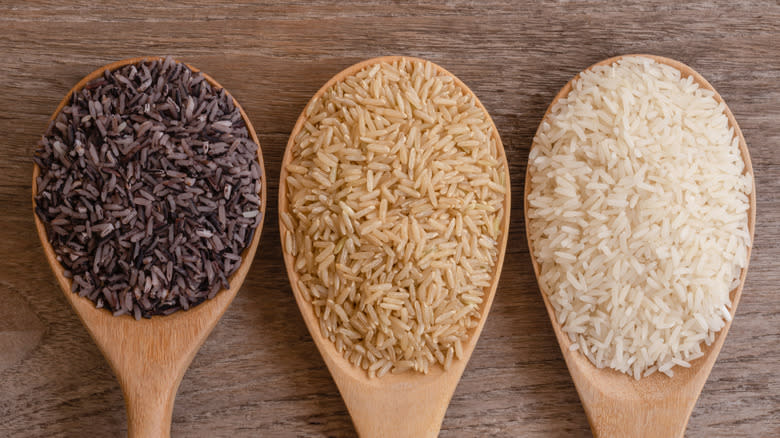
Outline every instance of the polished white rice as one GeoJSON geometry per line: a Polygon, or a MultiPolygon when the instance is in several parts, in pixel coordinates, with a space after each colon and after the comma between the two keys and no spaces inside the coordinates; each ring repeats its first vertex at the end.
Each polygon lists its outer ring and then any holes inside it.
{"type": "Polygon", "coordinates": [[[553,305],[559,323],[572,341],[571,350],[579,350],[599,368],[609,367],[638,378],[660,371],[673,376],[673,366],[689,367],[692,360],[702,356],[702,342],[709,345],[731,315],[730,291],[738,286],[741,269],[747,265],[751,238],[748,228],[749,195],[752,189],[752,175],[747,175],[734,130],[729,125],[724,105],[715,100],[713,93],[699,87],[692,77],[682,77],[679,70],[645,57],[627,57],[611,65],[594,68],[581,74],[568,96],[558,101],[542,122],[529,157],[528,233],[533,255],[540,266],[539,283],[553,305]]]}

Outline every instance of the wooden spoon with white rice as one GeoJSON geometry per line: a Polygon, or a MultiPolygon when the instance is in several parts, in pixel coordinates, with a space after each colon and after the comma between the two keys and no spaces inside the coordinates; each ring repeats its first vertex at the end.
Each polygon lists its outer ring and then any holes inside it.
{"type": "Polygon", "coordinates": [[[739,301],[746,275],[754,229],[756,204],[752,168],[748,148],[733,115],[713,87],[692,68],[671,59],[648,55],[631,55],[607,59],[592,66],[575,77],[556,95],[539,126],[529,158],[525,189],[526,230],[535,273],[554,330],[595,436],[606,437],[682,437],[693,407],[721,349],[739,301]]]}

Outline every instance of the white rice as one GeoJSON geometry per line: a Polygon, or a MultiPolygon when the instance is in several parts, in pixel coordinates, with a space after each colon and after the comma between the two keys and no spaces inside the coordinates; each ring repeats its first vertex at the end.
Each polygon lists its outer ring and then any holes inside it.
{"type": "Polygon", "coordinates": [[[747,265],[751,239],[748,227],[749,195],[752,189],[752,176],[747,175],[734,130],[729,125],[724,104],[718,102],[711,91],[700,88],[692,77],[682,77],[679,70],[643,57],[627,57],[615,63],[582,72],[567,97],[559,100],[542,122],[529,157],[528,233],[532,252],[540,267],[539,282],[554,308],[559,323],[572,342],[571,350],[579,350],[598,368],[608,367],[638,378],[658,370],[672,377],[674,365],[688,367],[693,359],[702,356],[702,342],[709,345],[731,315],[730,291],[738,286],[742,268],[747,265]]]}
{"type": "Polygon", "coordinates": [[[293,257],[298,287],[320,321],[321,331],[351,363],[366,370],[370,376],[413,370],[424,373],[437,364],[445,368],[463,356],[463,349],[479,320],[484,296],[491,283],[498,254],[507,185],[506,167],[496,131],[478,101],[450,76],[430,63],[402,58],[397,62],[373,64],[335,84],[305,108],[306,122],[291,147],[292,160],[285,170],[287,210],[280,213],[284,250],[293,257]]]}

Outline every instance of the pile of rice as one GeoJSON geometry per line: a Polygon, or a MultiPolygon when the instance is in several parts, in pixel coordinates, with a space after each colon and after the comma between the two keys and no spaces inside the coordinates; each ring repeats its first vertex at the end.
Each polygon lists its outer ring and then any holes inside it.
{"type": "Polygon", "coordinates": [[[289,208],[280,214],[284,250],[293,257],[298,287],[320,321],[321,331],[350,362],[375,376],[412,369],[425,374],[437,363],[447,369],[454,359],[460,359],[472,329],[478,325],[483,298],[490,287],[496,267],[507,186],[506,165],[499,139],[484,108],[456,80],[427,61],[404,59],[391,63],[375,63],[334,84],[319,98],[311,101],[305,110],[306,122],[287,153],[292,155],[282,190],[289,208]]]}
{"type": "Polygon", "coordinates": [[[72,278],[72,291],[95,302],[96,307],[109,309],[114,315],[130,314],[138,319],[190,309],[229,287],[229,279],[242,263],[242,252],[250,245],[261,220],[261,173],[257,144],[253,141],[238,106],[226,90],[213,87],[202,74],[169,57],[123,66],[91,81],[73,95],[48,128],[36,151],[35,161],[41,171],[36,183],[35,208],[66,278],[72,278]]]}
{"type": "Polygon", "coordinates": [[[597,67],[582,73],[567,96],[556,103],[540,126],[529,157],[528,234],[533,255],[540,266],[539,281],[555,310],[559,324],[572,341],[571,349],[581,351],[597,368],[609,367],[637,378],[659,371],[673,376],[673,366],[689,367],[691,361],[703,355],[701,342],[709,345],[731,315],[730,291],[738,286],[741,270],[747,265],[751,238],[748,228],[749,195],[752,189],[752,177],[746,172],[734,130],[729,125],[724,104],[717,101],[712,92],[699,87],[692,77],[682,77],[679,70],[643,57],[627,57],[610,65],[597,67]]]}

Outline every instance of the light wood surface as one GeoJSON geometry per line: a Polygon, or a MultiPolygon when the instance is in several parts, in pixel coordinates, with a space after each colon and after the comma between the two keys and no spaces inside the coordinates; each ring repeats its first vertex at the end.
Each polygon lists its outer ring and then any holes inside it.
{"type": "MultiPolygon", "coordinates": [[[[292,290],[306,325],[335,382],[348,409],[356,429],[362,438],[386,437],[413,438],[437,437],[447,407],[480,335],[493,301],[498,284],[507,244],[511,209],[511,194],[508,186],[505,198],[497,260],[490,287],[486,291],[479,324],[471,331],[469,341],[463,346],[463,359],[454,360],[449,370],[445,371],[439,366],[433,366],[427,375],[411,371],[397,374],[388,373],[380,378],[369,378],[365,371],[352,365],[335,347],[333,343],[322,335],[319,322],[311,303],[306,301],[297,285],[299,277],[294,268],[295,258],[288,253],[282,244],[283,255],[292,290]]],[[[286,179],[288,175],[286,168],[293,158],[292,150],[295,146],[295,140],[308,119],[304,108],[291,133],[281,165],[279,187],[279,211],[288,212],[286,179]]],[[[367,67],[382,63],[391,63],[404,58],[399,56],[388,56],[366,60],[355,64],[335,75],[313,95],[310,102],[318,99],[335,84],[367,67]]],[[[497,129],[488,115],[493,137],[496,142],[501,160],[506,164],[506,155],[497,129]]],[[[456,85],[470,95],[474,95],[467,85],[445,69],[433,63],[433,67],[441,74],[452,76],[456,85]]],[[[280,238],[288,230],[279,218],[280,238]]],[[[504,165],[505,181],[510,181],[508,166],[504,165]]],[[[477,97],[473,96],[476,104],[488,113],[477,97]]],[[[405,57],[410,62],[425,61],[415,57],[405,57]]]]}
{"type": "MultiPolygon", "coordinates": [[[[722,347],[737,309],[748,270],[747,266],[741,270],[740,285],[730,292],[732,317],[718,333],[710,346],[703,345],[704,356],[691,362],[691,368],[675,367],[673,378],[657,372],[640,380],[608,368],[597,369],[582,353],[568,349],[573,343],[557,321],[554,310],[545,291],[541,292],[552,326],[595,436],[606,438],[635,437],[682,437],[694,406],[722,347]]],[[[652,58],[659,63],[669,65],[682,72],[683,77],[691,77],[701,88],[713,91],[716,101],[723,102],[722,98],[709,82],[693,69],[678,61],[654,55],[624,55],[652,58]]],[[[745,164],[745,174],[754,179],[749,150],[739,126],[727,104],[725,110],[730,125],[738,139],[742,159],[745,164]]],[[[748,227],[752,239],[754,235],[756,216],[756,189],[749,196],[748,227]]],[[[543,118],[547,118],[556,102],[569,94],[580,73],[561,89],[550,104],[543,118]]],[[[528,212],[528,196],[532,187],[528,183],[532,175],[527,168],[524,195],[524,212],[528,212]]],[[[625,56],[617,56],[599,62],[584,70],[590,70],[598,66],[614,64],[625,56]]],[[[531,257],[534,273],[539,278],[539,266],[535,258],[531,257]]],[[[534,249],[533,242],[528,238],[529,251],[533,254],[534,249]]],[[[528,215],[525,215],[527,232],[528,215]]],[[[748,261],[751,255],[748,247],[748,261]]]]}
{"type": "MultiPolygon", "coordinates": [[[[47,260],[66,298],[109,363],[122,388],[127,411],[128,435],[133,438],[160,438],[169,436],[172,413],[177,389],[186,370],[200,347],[234,298],[245,278],[253,261],[262,230],[262,221],[255,231],[252,241],[242,254],[243,260],[237,271],[229,277],[229,289],[218,292],[216,296],[186,311],[180,311],[170,315],[138,320],[127,314],[115,317],[107,310],[96,308],[92,301],[71,292],[71,280],[63,275],[64,270],[47,238],[44,225],[37,215],[33,215],[36,229],[47,260]]],[[[82,79],[68,92],[50,118],[50,123],[70,101],[73,94],[79,91],[91,80],[102,77],[106,70],[113,71],[124,66],[161,58],[136,57],[115,62],[97,69],[82,79]]],[[[235,98],[234,103],[241,113],[251,138],[258,146],[257,154],[261,172],[261,198],[260,213],[265,219],[266,181],[261,148],[253,126],[235,98]]],[[[34,165],[32,182],[33,212],[35,208],[36,181],[41,169],[34,165]]],[[[204,72],[203,77],[216,89],[224,88],[204,72]]],[[[189,66],[194,72],[199,69],[189,66]]]]}
{"type": "Polygon", "coordinates": [[[283,263],[276,217],[279,168],[289,135],[308,100],[333,75],[358,61],[388,54],[418,56],[438,63],[469,85],[488,110],[498,128],[510,165],[513,211],[505,262],[490,314],[442,422],[441,437],[590,437],[590,427],[556,340],[533,274],[523,226],[523,187],[527,157],[534,133],[547,107],[561,87],[583,68],[613,55],[650,52],[680,60],[697,70],[713,84],[734,112],[749,146],[756,180],[758,217],[750,266],[735,320],[691,417],[686,437],[780,437],[780,298],[780,85],[780,6],[775,0],[641,1],[419,1],[411,5],[385,1],[215,2],[202,0],[160,2],[29,0],[0,1],[0,79],[4,83],[0,109],[0,437],[112,437],[126,434],[126,416],[120,387],[107,363],[63,295],[41,249],[30,212],[32,153],[62,95],[86,74],[106,63],[133,56],[170,54],[211,74],[239,100],[259,134],[268,175],[268,217],[256,258],[239,293],[191,363],[181,383],[172,415],[172,437],[355,437],[355,430],[347,409],[295,303],[283,263]]]}

